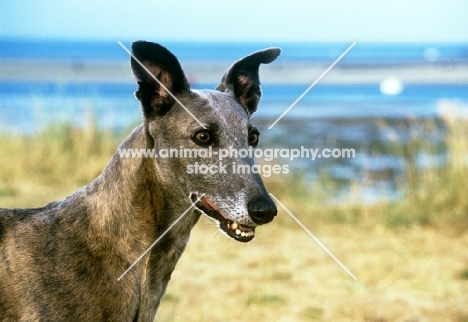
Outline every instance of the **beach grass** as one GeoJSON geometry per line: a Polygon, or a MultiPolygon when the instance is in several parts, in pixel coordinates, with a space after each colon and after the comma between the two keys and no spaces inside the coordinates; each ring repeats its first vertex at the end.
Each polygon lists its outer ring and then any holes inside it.
{"type": "MultiPolygon", "coordinates": [[[[244,245],[225,239],[209,221],[204,219],[195,227],[188,247],[175,271],[157,316],[157,321],[444,321],[468,321],[468,203],[467,192],[468,121],[452,111],[441,118],[448,131],[445,138],[446,162],[437,167],[421,169],[414,165],[415,155],[424,145],[424,135],[415,138],[411,144],[394,142],[394,151],[405,157],[407,168],[405,179],[400,188],[402,193],[400,198],[369,203],[361,200],[359,184],[352,186],[348,197],[339,201],[334,197],[339,185],[333,178],[322,176],[313,183],[306,182],[302,173],[264,179],[267,188],[327,246],[359,280],[352,280],[279,206],[279,216],[270,224],[259,228],[254,242],[244,245]]],[[[87,126],[78,128],[68,124],[53,125],[38,133],[27,135],[0,134],[0,207],[39,207],[50,201],[64,198],[98,176],[130,129],[121,133],[101,129],[91,119],[87,126]]]]}
{"type": "Polygon", "coordinates": [[[2,207],[35,207],[43,205],[49,201],[66,197],[78,188],[87,184],[97,177],[115,152],[117,147],[127,134],[100,129],[91,118],[85,127],[76,127],[66,123],[51,125],[38,133],[25,135],[17,134],[0,134],[1,145],[0,152],[0,200],[2,207]]]}

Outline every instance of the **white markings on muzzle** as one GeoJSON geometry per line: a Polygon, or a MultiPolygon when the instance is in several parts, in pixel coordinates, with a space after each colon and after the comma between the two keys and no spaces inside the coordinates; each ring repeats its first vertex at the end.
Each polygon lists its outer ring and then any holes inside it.
{"type": "Polygon", "coordinates": [[[258,225],[253,222],[248,213],[247,202],[247,198],[244,194],[240,194],[237,196],[225,198],[212,198],[213,202],[217,205],[222,213],[230,220],[238,223],[244,225],[254,227],[258,225]]]}

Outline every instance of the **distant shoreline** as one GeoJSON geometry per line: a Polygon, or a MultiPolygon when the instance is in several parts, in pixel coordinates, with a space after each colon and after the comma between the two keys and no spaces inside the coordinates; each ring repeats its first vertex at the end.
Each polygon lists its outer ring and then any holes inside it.
{"type": "MultiPolygon", "coordinates": [[[[133,81],[128,61],[124,60],[90,60],[68,59],[49,60],[19,59],[2,59],[0,63],[0,82],[22,82],[27,81],[46,82],[72,82],[81,83],[85,82],[102,83],[128,83],[133,81]]],[[[326,84],[379,84],[386,79],[394,79],[405,84],[468,84],[468,63],[448,64],[412,64],[377,65],[369,64],[337,64],[320,82],[326,84]]],[[[282,84],[310,84],[327,69],[329,65],[307,62],[276,62],[276,64],[261,66],[261,83],[282,84]]],[[[190,82],[206,84],[217,83],[232,62],[221,61],[180,61],[190,82]]]]}

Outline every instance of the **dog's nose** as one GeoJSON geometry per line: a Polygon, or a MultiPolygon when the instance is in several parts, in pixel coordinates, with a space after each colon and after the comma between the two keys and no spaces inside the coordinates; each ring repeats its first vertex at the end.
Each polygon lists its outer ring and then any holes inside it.
{"type": "Polygon", "coordinates": [[[247,206],[248,208],[248,213],[251,219],[257,224],[265,224],[271,222],[277,214],[277,209],[275,204],[272,199],[268,196],[259,196],[250,200],[247,206]]]}

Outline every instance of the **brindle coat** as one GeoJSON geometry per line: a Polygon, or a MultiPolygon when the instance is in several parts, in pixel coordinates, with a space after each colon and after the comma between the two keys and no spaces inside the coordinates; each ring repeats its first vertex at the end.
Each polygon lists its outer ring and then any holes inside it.
{"type": "MultiPolygon", "coordinates": [[[[0,209],[0,321],[152,321],[176,264],[185,248],[191,230],[203,212],[216,222],[224,233],[239,241],[249,241],[256,226],[270,222],[276,214],[276,207],[268,195],[258,174],[216,174],[204,175],[186,173],[187,165],[196,161],[206,164],[218,164],[216,157],[205,159],[122,158],[117,152],[98,178],[62,201],[52,202],[41,208],[29,209],[0,209]],[[117,278],[194,202],[197,206],[172,228],[159,243],[118,282],[117,278]],[[240,237],[233,232],[234,222],[250,233],[248,237],[240,237]]],[[[226,72],[216,90],[192,91],[176,58],[165,47],[152,43],[141,41],[133,43],[132,71],[138,83],[137,97],[141,102],[144,120],[121,145],[120,149],[185,148],[246,148],[258,138],[257,130],[250,124],[250,116],[256,109],[261,94],[258,74],[259,64],[272,62],[280,54],[280,49],[269,49],[257,52],[238,61],[226,72]],[[204,125],[204,129],[139,65],[136,59],[142,62],[204,125]]],[[[229,157],[222,162],[253,165],[252,159],[229,157]]]]}

